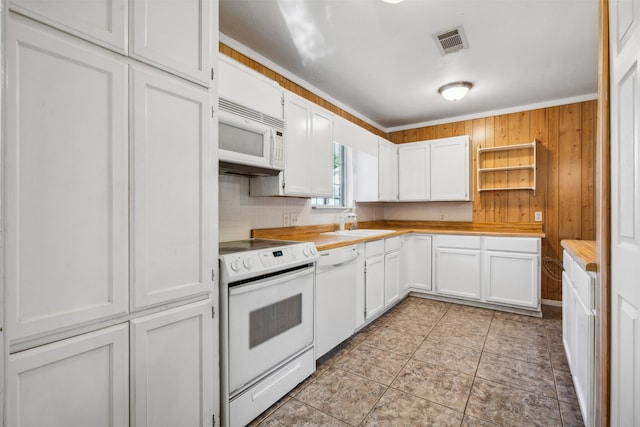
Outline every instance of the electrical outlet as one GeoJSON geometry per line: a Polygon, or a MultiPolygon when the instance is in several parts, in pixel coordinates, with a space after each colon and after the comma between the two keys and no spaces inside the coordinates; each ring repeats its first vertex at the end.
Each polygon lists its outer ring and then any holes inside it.
{"type": "Polygon", "coordinates": [[[440,220],[443,221],[445,220],[445,216],[442,212],[440,215],[440,220]]]}
{"type": "Polygon", "coordinates": [[[534,218],[536,222],[541,222],[543,219],[542,212],[540,211],[536,211],[534,214],[534,218]]]}
{"type": "Polygon", "coordinates": [[[298,224],[298,213],[291,213],[290,216],[290,220],[291,226],[297,226],[298,224]]]}
{"type": "Polygon", "coordinates": [[[291,225],[290,222],[290,214],[286,213],[284,213],[283,216],[283,227],[288,227],[291,225]]]}

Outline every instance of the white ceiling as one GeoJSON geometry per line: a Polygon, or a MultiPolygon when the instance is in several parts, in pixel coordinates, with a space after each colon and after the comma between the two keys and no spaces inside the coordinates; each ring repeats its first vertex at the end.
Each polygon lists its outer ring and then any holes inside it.
{"type": "Polygon", "coordinates": [[[313,90],[383,130],[390,131],[438,121],[525,106],[558,104],[592,98],[597,91],[598,0],[407,0],[394,6],[378,0],[220,0],[220,24],[221,40],[251,56],[261,56],[277,68],[287,70],[293,79],[313,90]],[[463,27],[470,48],[445,56],[441,55],[432,34],[459,25],[463,27]],[[459,80],[472,82],[474,87],[464,99],[454,102],[444,100],[438,93],[439,86],[459,80]]]}

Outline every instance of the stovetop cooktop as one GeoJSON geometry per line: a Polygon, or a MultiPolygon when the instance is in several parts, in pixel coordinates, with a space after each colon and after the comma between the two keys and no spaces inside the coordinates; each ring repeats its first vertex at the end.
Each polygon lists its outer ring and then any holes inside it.
{"type": "Polygon", "coordinates": [[[237,241],[223,242],[219,243],[219,255],[224,255],[249,251],[283,247],[293,245],[300,244],[300,242],[294,241],[288,241],[265,239],[247,239],[237,241]]]}

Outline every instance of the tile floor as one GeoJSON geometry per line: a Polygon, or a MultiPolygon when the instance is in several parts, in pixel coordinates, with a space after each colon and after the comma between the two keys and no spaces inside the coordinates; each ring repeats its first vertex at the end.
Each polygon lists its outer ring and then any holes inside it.
{"type": "Polygon", "coordinates": [[[542,319],[412,297],[408,297],[365,329],[319,360],[314,374],[250,424],[254,426],[516,426],[582,426],[582,421],[562,345],[561,310],[555,307],[544,307],[542,319]]]}

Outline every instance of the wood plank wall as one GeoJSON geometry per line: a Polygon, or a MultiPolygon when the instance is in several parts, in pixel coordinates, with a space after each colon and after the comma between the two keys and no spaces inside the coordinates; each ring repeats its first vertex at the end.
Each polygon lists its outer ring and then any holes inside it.
{"type": "MultiPolygon", "coordinates": [[[[595,168],[597,100],[496,116],[418,128],[387,134],[372,126],[221,42],[218,51],[278,82],[283,87],[364,128],[397,144],[461,135],[471,135],[475,148],[479,145],[487,147],[526,143],[535,138],[539,141],[537,148],[537,189],[535,193],[527,190],[483,192],[475,194],[473,222],[533,222],[536,210],[543,212],[544,230],[547,236],[543,241],[542,255],[561,260],[562,254],[560,243],[561,239],[579,239],[596,240],[595,168]]],[[[542,275],[542,299],[561,300],[561,283],[542,275]]],[[[494,155],[492,159],[496,165],[513,164],[522,153],[510,155],[494,155]]],[[[474,177],[476,172],[477,156],[474,149],[474,177]]]]}
{"type": "MultiPolygon", "coordinates": [[[[423,140],[470,134],[474,145],[474,174],[477,162],[477,146],[489,147],[525,143],[537,138],[537,187],[535,194],[529,190],[475,192],[473,221],[484,222],[534,222],[534,212],[539,211],[543,213],[544,230],[547,237],[543,240],[542,255],[560,259],[563,253],[559,242],[563,239],[579,239],[596,240],[596,219],[595,186],[597,101],[590,101],[490,117],[456,122],[390,133],[387,138],[397,144],[423,140]]],[[[561,283],[542,274],[542,299],[561,300],[561,283]]],[[[503,154],[504,158],[494,160],[509,163],[509,154],[503,154]]]]}

